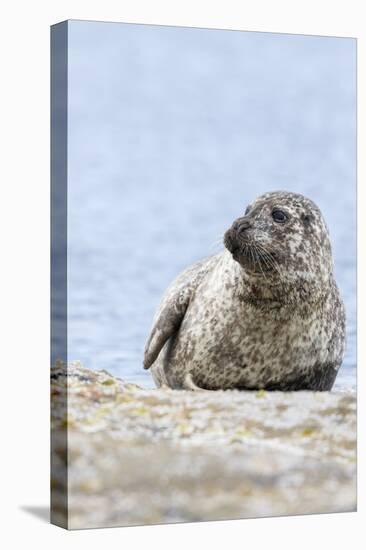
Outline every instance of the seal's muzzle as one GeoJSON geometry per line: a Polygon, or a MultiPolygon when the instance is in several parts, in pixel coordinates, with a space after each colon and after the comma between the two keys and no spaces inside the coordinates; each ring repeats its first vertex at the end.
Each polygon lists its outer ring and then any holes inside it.
{"type": "Polygon", "coordinates": [[[244,245],[246,244],[247,240],[245,233],[251,227],[251,223],[249,219],[245,216],[234,221],[230,229],[225,232],[224,239],[224,244],[225,246],[233,256],[235,260],[243,249],[244,245]]]}

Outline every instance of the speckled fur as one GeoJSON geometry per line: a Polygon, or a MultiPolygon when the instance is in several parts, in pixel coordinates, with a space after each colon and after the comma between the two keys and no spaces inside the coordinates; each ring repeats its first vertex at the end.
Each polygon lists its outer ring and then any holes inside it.
{"type": "Polygon", "coordinates": [[[151,367],[153,378],[158,387],[165,384],[172,388],[239,389],[296,390],[330,390],[342,361],[345,347],[345,311],[333,274],[332,256],[328,231],[320,211],[312,201],[300,195],[287,192],[273,192],[259,197],[233,225],[226,233],[224,240],[227,250],[195,264],[182,273],[167,290],[155,317],[152,332],[146,346],[144,364],[145,368],[151,367]],[[288,217],[286,223],[276,223],[271,216],[275,208],[285,211],[288,217]]]}

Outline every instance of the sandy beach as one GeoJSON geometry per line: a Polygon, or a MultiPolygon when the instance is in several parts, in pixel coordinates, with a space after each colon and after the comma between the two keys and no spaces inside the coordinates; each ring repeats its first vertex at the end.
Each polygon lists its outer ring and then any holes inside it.
{"type": "Polygon", "coordinates": [[[236,391],[202,392],[144,389],[114,377],[105,371],[92,371],[75,362],[66,369],[59,364],[51,370],[53,450],[53,520],[72,529],[99,527],[165,523],[352,511],[356,510],[356,392],[242,392],[236,391]],[[68,494],[69,515],[66,519],[63,504],[66,490],[68,494]],[[65,453],[65,430],[68,430],[68,449],[65,453]],[[64,475],[68,461],[68,478],[64,475]],[[68,406],[67,414],[65,408],[66,397],[68,406]]]}

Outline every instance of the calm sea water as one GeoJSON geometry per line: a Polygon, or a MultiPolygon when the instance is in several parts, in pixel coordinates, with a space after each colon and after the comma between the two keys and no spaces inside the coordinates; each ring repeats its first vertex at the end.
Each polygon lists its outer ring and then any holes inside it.
{"type": "Polygon", "coordinates": [[[154,312],[165,288],[184,267],[201,258],[220,251],[223,232],[254,198],[265,191],[284,189],[302,193],[313,199],[322,209],[330,230],[333,245],[336,277],[346,304],[348,345],[345,359],[337,381],[338,387],[353,387],[356,382],[356,282],[355,41],[344,39],[83,22],[74,21],[69,27],[68,294],[68,360],[81,360],[88,368],[105,369],[127,380],[147,386],[153,386],[150,374],[142,369],[143,350],[154,312]]]}

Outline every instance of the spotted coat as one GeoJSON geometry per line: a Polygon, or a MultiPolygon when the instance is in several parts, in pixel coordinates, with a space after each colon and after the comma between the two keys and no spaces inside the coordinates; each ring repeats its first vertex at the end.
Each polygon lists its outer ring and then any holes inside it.
{"type": "Polygon", "coordinates": [[[226,248],[222,253],[194,264],[181,274],[168,289],[156,314],[151,334],[146,345],[144,363],[145,369],[151,367],[153,378],[158,386],[165,384],[172,388],[211,389],[324,390],[331,389],[342,361],[345,347],[345,309],[333,276],[332,254],[327,227],[320,211],[314,203],[301,195],[285,192],[275,192],[260,196],[232,226],[225,234],[224,241],[226,248]],[[280,209],[283,220],[278,224],[274,219],[280,209]]]}

